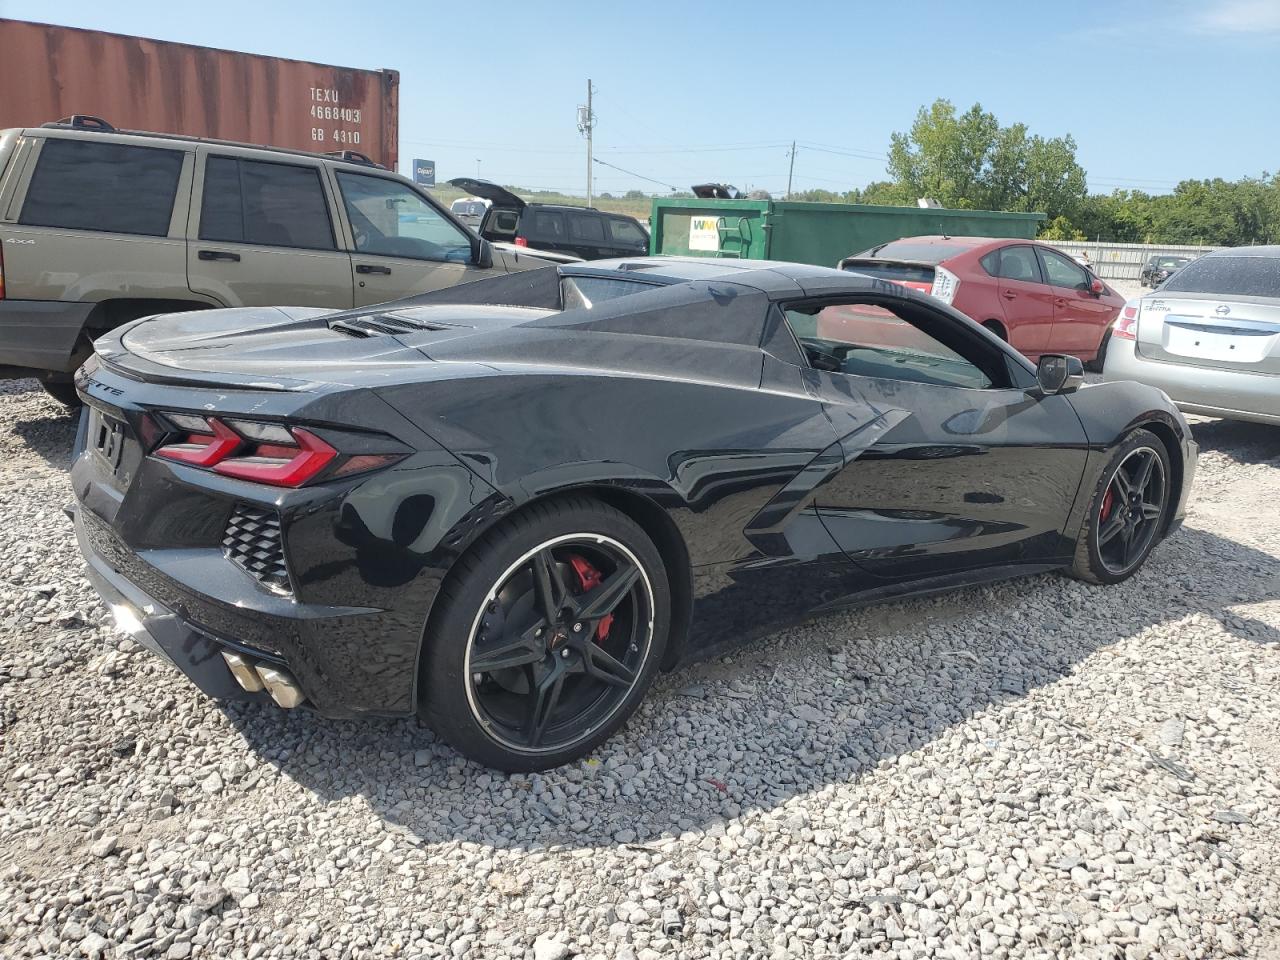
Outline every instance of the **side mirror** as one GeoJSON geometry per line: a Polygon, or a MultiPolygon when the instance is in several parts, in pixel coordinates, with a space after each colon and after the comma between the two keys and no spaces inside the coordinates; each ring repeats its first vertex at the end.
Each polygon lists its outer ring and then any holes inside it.
{"type": "Polygon", "coordinates": [[[1058,354],[1043,354],[1037,365],[1036,377],[1041,393],[1046,396],[1065,394],[1076,391],[1084,382],[1084,365],[1077,357],[1058,354]]]}
{"type": "Polygon", "coordinates": [[[473,254],[473,262],[474,266],[484,269],[492,268],[494,264],[493,249],[489,241],[483,238],[477,237],[477,242],[473,254]]]}
{"type": "Polygon", "coordinates": [[[1092,277],[1089,286],[1089,293],[1097,298],[1103,295],[1105,291],[1105,286],[1101,280],[1096,277],[1092,277]]]}

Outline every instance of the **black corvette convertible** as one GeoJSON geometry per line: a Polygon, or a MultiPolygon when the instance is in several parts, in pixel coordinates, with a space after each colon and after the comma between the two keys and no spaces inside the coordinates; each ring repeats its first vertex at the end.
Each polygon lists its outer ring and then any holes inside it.
{"type": "Polygon", "coordinates": [[[545,268],[354,311],[236,309],[145,318],[106,335],[76,379],[86,405],[73,470],[75,527],[92,578],[122,626],[215,697],[308,706],[326,716],[418,714],[467,757],[508,770],[546,769],[584,755],[621,726],[657,673],[778,624],[848,604],[1057,569],[1098,584],[1125,580],[1181,521],[1197,453],[1184,420],[1161,392],[1131,382],[1084,386],[1078,360],[1046,355],[1036,368],[985,329],[930,297],[882,280],[822,268],[765,262],[651,258],[545,268]]]}

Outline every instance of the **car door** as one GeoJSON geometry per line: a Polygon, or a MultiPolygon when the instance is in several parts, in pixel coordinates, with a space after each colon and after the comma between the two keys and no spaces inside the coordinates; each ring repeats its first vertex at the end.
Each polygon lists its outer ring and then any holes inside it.
{"type": "Polygon", "coordinates": [[[602,259],[613,255],[607,242],[605,234],[604,217],[593,211],[571,211],[566,214],[569,238],[569,251],[588,260],[602,259]]]}
{"type": "Polygon", "coordinates": [[[1047,282],[1053,294],[1053,324],[1049,351],[1079,355],[1087,357],[1096,353],[1113,311],[1111,305],[1091,291],[1092,277],[1089,272],[1065,256],[1044,247],[1036,247],[1047,282]]]}
{"type": "Polygon", "coordinates": [[[323,176],[321,163],[303,158],[271,161],[220,153],[214,148],[202,148],[198,153],[197,187],[192,202],[187,245],[187,281],[191,290],[229,306],[291,305],[348,308],[353,305],[350,257],[338,242],[331,194],[323,176]]]}
{"type": "Polygon", "coordinates": [[[839,433],[856,438],[866,424],[867,405],[880,416],[884,431],[816,493],[819,515],[848,557],[870,574],[889,580],[910,580],[983,567],[1057,562],[1069,557],[1073,546],[1062,534],[1085,468],[1086,436],[1067,398],[1038,396],[1031,374],[961,321],[924,305],[870,296],[787,303],[783,314],[814,364],[835,368],[805,370],[814,395],[824,403],[839,433]]]}
{"type": "Polygon", "coordinates": [[[333,172],[352,242],[351,266],[356,306],[373,304],[451,286],[495,272],[472,264],[475,246],[471,235],[405,181],[377,174],[338,169],[333,172]]]}
{"type": "Polygon", "coordinates": [[[604,218],[611,250],[609,256],[630,256],[647,255],[649,246],[649,238],[638,222],[628,217],[610,215],[604,218]]]}
{"type": "Polygon", "coordinates": [[[1033,247],[1028,244],[1016,244],[1000,248],[985,255],[980,262],[985,271],[997,279],[999,297],[1004,317],[1004,325],[1011,345],[1033,359],[1048,351],[1054,314],[1052,293],[1044,283],[1041,267],[1033,247]]]}

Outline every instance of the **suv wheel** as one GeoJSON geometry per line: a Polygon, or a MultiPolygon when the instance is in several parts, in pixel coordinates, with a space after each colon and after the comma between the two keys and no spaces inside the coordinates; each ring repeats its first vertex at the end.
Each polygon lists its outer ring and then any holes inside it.
{"type": "Polygon", "coordinates": [[[69,381],[42,381],[41,385],[47,394],[69,409],[77,409],[83,405],[73,382],[69,381]]]}

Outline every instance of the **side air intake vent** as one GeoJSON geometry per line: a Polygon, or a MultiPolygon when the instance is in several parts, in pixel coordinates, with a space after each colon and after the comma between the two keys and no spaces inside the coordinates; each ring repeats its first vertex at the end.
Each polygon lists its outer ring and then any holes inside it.
{"type": "Polygon", "coordinates": [[[290,579],[283,551],[279,516],[274,512],[240,503],[230,519],[222,543],[229,558],[261,583],[279,593],[291,593],[290,579]]]}
{"type": "Polygon", "coordinates": [[[450,328],[438,324],[416,321],[407,317],[390,314],[371,314],[347,317],[333,321],[329,324],[330,329],[337,330],[356,337],[365,338],[377,336],[392,336],[425,331],[440,331],[450,328]]]}

